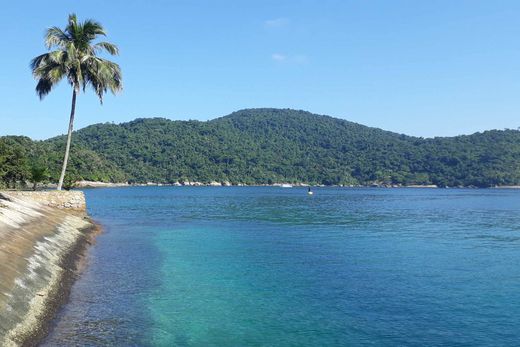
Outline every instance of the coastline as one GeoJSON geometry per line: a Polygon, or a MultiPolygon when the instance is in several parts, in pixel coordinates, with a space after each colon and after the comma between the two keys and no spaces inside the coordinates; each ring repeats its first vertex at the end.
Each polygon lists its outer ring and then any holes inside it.
{"type": "MultiPolygon", "coordinates": [[[[186,181],[171,183],[152,182],[142,183],[114,182],[116,183],[107,182],[89,181],[77,181],[74,188],[110,188],[133,187],[168,186],[183,187],[181,186],[198,187],[237,187],[258,186],[281,187],[326,187],[349,188],[417,188],[422,189],[426,188],[435,189],[520,189],[520,185],[510,185],[483,187],[473,186],[463,186],[445,187],[432,184],[411,184],[407,185],[395,184],[375,183],[362,185],[358,184],[354,185],[329,185],[317,184],[315,185],[303,182],[291,183],[284,182],[268,184],[254,184],[238,183],[226,181],[221,182],[215,181],[210,182],[186,181]]],[[[54,186],[50,185],[46,188],[51,188],[54,186]]]]}
{"type": "Polygon", "coordinates": [[[75,282],[81,274],[87,254],[89,246],[93,243],[95,238],[101,231],[98,225],[94,224],[82,230],[83,236],[79,238],[74,246],[61,259],[60,265],[63,269],[57,281],[54,285],[55,287],[53,291],[49,293],[48,298],[37,317],[38,325],[30,330],[33,330],[20,336],[21,342],[20,346],[36,346],[43,341],[51,331],[59,312],[69,300],[72,287],[75,282]]]}
{"type": "Polygon", "coordinates": [[[100,231],[100,227],[92,221],[85,211],[84,197],[82,192],[0,192],[0,274],[2,278],[0,300],[0,346],[34,346],[43,340],[51,329],[55,317],[62,305],[67,302],[72,285],[80,273],[88,248],[94,241],[95,237],[100,231]]]}

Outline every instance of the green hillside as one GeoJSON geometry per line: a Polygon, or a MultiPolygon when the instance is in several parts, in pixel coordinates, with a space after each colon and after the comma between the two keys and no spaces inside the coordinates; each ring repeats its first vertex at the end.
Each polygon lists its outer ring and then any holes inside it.
{"type": "MultiPolygon", "coordinates": [[[[173,121],[161,118],[139,119],[123,124],[96,124],[75,132],[73,140],[72,167],[68,180],[82,179],[108,181],[153,182],[171,183],[186,180],[203,182],[218,181],[229,181],[233,183],[261,184],[279,182],[303,182],[315,184],[436,184],[440,186],[473,186],[520,185],[520,131],[512,130],[499,131],[495,130],[466,136],[426,139],[402,135],[326,116],[316,115],[307,112],[284,109],[249,109],[236,112],[228,116],[205,122],[197,121],[173,121]]],[[[42,142],[24,143],[29,161],[37,159],[49,166],[52,177],[56,178],[65,137],[58,137],[42,142]]]]}

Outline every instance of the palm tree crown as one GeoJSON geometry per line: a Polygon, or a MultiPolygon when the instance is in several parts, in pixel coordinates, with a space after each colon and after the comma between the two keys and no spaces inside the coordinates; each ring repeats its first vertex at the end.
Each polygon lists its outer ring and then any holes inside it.
{"type": "Polygon", "coordinates": [[[107,36],[104,28],[97,21],[89,20],[79,23],[75,14],[70,14],[68,20],[68,24],[64,30],[54,27],[48,29],[45,36],[45,44],[48,49],[58,48],[55,50],[38,56],[31,61],[31,67],[33,74],[37,81],[36,91],[41,99],[45,96],[65,77],[76,92],[82,88],[84,92],[87,86],[92,86],[102,103],[103,95],[109,90],[114,94],[122,89],[122,77],[119,65],[106,59],[100,58],[97,54],[103,51],[113,55],[118,55],[118,47],[108,42],[92,42],[100,36],[107,36]]]}

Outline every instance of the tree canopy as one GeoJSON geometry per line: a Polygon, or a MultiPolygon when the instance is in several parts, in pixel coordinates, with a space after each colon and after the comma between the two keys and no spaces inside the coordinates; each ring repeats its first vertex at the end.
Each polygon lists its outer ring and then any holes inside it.
{"type": "Polygon", "coordinates": [[[61,80],[66,79],[77,93],[82,87],[83,91],[89,86],[94,90],[102,103],[104,93],[109,90],[115,94],[122,89],[122,77],[119,65],[115,63],[100,57],[98,53],[105,52],[111,55],[117,55],[119,51],[116,45],[104,41],[94,42],[99,36],[106,36],[105,30],[100,23],[90,19],[80,23],[75,14],[71,14],[68,19],[68,23],[64,30],[57,27],[52,27],[47,30],[45,37],[45,46],[51,51],[35,57],[30,63],[33,74],[37,81],[36,90],[41,99],[47,95],[61,80]]]}
{"type": "MultiPolygon", "coordinates": [[[[248,109],[209,121],[173,121],[161,118],[138,119],[124,124],[96,124],[75,132],[76,143],[72,147],[74,161],[71,165],[71,177],[88,180],[172,183],[178,181],[228,181],[233,183],[264,184],[279,182],[321,184],[329,185],[412,184],[435,184],[439,186],[473,186],[520,185],[520,130],[493,130],[471,135],[425,139],[403,135],[368,127],[340,119],[287,109],[248,109]]],[[[51,178],[56,179],[57,154],[65,141],[64,135],[41,142],[33,142],[25,152],[29,162],[34,158],[46,158],[51,178]]]]}

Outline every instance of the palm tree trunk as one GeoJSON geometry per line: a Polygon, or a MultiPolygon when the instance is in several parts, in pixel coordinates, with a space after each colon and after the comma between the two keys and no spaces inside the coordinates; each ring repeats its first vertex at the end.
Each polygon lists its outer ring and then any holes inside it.
{"type": "Polygon", "coordinates": [[[57,188],[57,190],[61,190],[62,188],[65,175],[68,161],[72,134],[75,111],[76,99],[76,90],[77,89],[73,88],[72,102],[70,118],[69,123],[67,140],[64,159],[63,165],[59,181],[57,188]]]}

